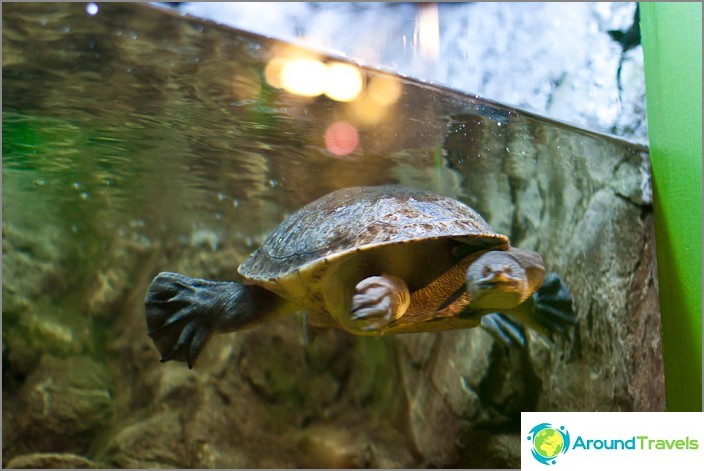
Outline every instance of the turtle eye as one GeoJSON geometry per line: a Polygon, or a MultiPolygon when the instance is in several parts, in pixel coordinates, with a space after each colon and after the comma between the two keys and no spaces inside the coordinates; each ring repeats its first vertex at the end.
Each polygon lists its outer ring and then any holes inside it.
{"type": "Polygon", "coordinates": [[[511,275],[512,273],[512,269],[510,265],[504,265],[503,270],[505,274],[511,275]]]}
{"type": "Polygon", "coordinates": [[[487,265],[488,266],[484,266],[482,273],[483,276],[489,276],[492,272],[491,267],[487,265]]]}

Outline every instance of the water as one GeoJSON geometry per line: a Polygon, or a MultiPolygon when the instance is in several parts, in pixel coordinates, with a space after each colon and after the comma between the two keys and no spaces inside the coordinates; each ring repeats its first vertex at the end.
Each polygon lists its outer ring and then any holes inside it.
{"type": "Polygon", "coordinates": [[[585,127],[612,133],[647,144],[647,128],[645,120],[645,85],[641,46],[626,51],[610,37],[609,31],[626,31],[634,21],[635,2],[589,2],[573,3],[547,2],[520,2],[505,4],[490,2],[442,2],[437,4],[334,2],[247,3],[185,2],[177,7],[182,11],[218,22],[280,39],[298,41],[329,51],[340,51],[350,57],[414,77],[432,81],[585,127]]]}
{"type": "Polygon", "coordinates": [[[286,44],[141,5],[99,4],[5,4],[3,18],[3,465],[143,467],[335,467],[512,466],[517,462],[516,445],[491,462],[483,453],[502,440],[515,444],[519,410],[656,410],[663,406],[647,148],[569,126],[479,98],[404,77],[360,67],[364,89],[352,102],[307,97],[272,86],[272,58],[313,58],[327,62],[345,62],[298,49],[286,44]],[[308,330],[297,315],[251,331],[214,338],[193,372],[180,365],[162,364],[146,333],[142,302],[150,279],[163,269],[211,279],[234,280],[236,267],[291,211],[340,187],[388,183],[428,189],[468,202],[517,246],[541,252],[550,270],[559,273],[571,288],[580,328],[574,336],[547,341],[534,335],[527,351],[505,351],[480,329],[373,339],[354,337],[332,330],[308,330]],[[468,444],[482,439],[481,450],[468,444]]]}

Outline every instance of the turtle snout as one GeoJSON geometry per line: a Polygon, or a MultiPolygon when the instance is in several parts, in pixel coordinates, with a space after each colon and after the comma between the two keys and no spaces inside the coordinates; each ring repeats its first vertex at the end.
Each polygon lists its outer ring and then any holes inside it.
{"type": "Polygon", "coordinates": [[[511,255],[504,252],[494,251],[485,254],[478,258],[469,268],[466,275],[466,287],[472,303],[475,307],[497,309],[514,307],[522,301],[526,286],[526,272],[511,255]]]}

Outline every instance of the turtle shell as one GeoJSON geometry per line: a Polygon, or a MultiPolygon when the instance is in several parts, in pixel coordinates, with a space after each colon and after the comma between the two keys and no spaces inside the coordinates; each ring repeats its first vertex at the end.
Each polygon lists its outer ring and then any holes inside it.
{"type": "Polygon", "coordinates": [[[267,286],[300,271],[315,270],[323,265],[358,252],[386,245],[408,243],[433,239],[451,238],[475,247],[479,250],[494,247],[497,251],[508,248],[508,237],[495,232],[480,215],[468,206],[456,200],[432,192],[397,186],[376,186],[372,187],[352,187],[338,190],[308,204],[289,216],[238,269],[239,273],[253,282],[267,286]]]}

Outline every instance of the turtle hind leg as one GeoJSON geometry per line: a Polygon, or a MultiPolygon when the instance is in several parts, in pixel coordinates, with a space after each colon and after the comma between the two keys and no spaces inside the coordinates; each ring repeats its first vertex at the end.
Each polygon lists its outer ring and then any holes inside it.
{"type": "Polygon", "coordinates": [[[482,320],[482,326],[495,336],[499,335],[499,340],[507,336],[518,339],[520,335],[513,335],[518,332],[523,336],[524,342],[513,342],[525,345],[525,332],[521,327],[526,326],[544,336],[553,339],[555,334],[565,334],[576,326],[577,322],[572,305],[572,299],[566,286],[556,273],[550,273],[545,276],[542,284],[538,290],[522,304],[505,312],[486,315],[482,320]],[[523,325],[518,325],[514,320],[518,321],[523,325]]]}
{"type": "Polygon", "coordinates": [[[526,332],[523,324],[514,320],[509,316],[497,312],[482,316],[481,323],[481,327],[486,331],[497,341],[503,345],[509,347],[526,347],[526,332]]]}
{"type": "Polygon", "coordinates": [[[577,325],[577,321],[574,312],[572,299],[565,284],[556,273],[549,273],[545,277],[541,286],[533,296],[534,307],[535,311],[532,317],[548,334],[557,333],[564,334],[577,325]]]}
{"type": "Polygon", "coordinates": [[[275,300],[280,298],[258,286],[247,286],[232,282],[220,282],[191,278],[177,273],[163,272],[154,279],[148,289],[145,301],[145,308],[148,333],[161,355],[161,362],[172,360],[186,362],[190,368],[212,335],[217,332],[228,332],[251,327],[269,318],[269,314],[276,312],[274,308],[275,300]]]}

